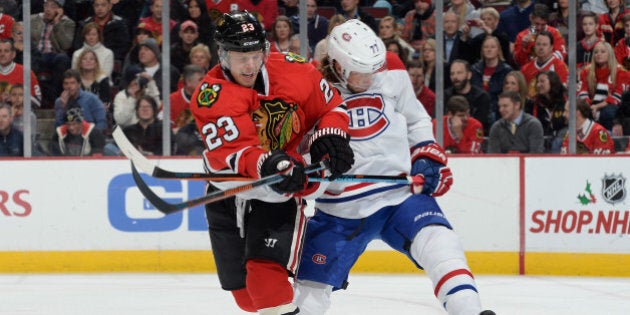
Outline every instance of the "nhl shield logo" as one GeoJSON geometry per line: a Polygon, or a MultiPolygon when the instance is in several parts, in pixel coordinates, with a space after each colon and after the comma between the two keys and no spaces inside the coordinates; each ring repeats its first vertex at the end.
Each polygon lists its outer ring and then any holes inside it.
{"type": "Polygon", "coordinates": [[[618,175],[605,175],[602,181],[602,196],[605,201],[613,205],[621,202],[625,199],[626,195],[625,184],[625,179],[621,173],[618,175]]]}

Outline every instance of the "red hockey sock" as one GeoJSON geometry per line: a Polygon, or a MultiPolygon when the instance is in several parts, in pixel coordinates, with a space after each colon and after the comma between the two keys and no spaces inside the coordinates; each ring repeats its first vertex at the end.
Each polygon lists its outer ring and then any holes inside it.
{"type": "Polygon", "coordinates": [[[247,261],[246,266],[247,271],[246,284],[249,295],[254,305],[258,310],[262,309],[291,303],[293,298],[293,289],[288,279],[287,269],[275,262],[264,260],[254,259],[247,261]]]}
{"type": "Polygon", "coordinates": [[[253,303],[251,298],[247,290],[247,288],[242,288],[244,289],[235,290],[231,291],[232,294],[238,306],[243,310],[249,312],[256,312],[257,310],[253,303]]]}

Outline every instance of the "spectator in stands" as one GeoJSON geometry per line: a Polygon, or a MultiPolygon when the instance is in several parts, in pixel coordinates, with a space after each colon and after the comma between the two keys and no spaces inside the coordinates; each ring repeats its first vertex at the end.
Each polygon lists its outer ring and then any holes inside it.
{"type": "Polygon", "coordinates": [[[170,94],[170,124],[175,134],[177,130],[189,123],[192,119],[192,115],[189,108],[190,100],[197,86],[205,74],[204,70],[198,66],[194,65],[188,65],[184,67],[183,72],[184,87],[170,94]]]}
{"type": "Polygon", "coordinates": [[[460,59],[465,60],[472,64],[476,60],[472,60],[473,56],[470,53],[471,48],[469,43],[460,30],[460,24],[458,15],[453,12],[446,12],[444,15],[444,51],[446,62],[450,64],[455,60],[460,59]]]}
{"type": "Polygon", "coordinates": [[[503,84],[505,77],[512,69],[505,61],[503,57],[499,39],[489,34],[485,39],[482,45],[481,60],[471,66],[471,70],[472,74],[470,83],[475,86],[479,87],[489,94],[491,100],[490,111],[489,126],[500,117],[498,110],[498,95],[503,91],[503,84]]]}
{"type": "Polygon", "coordinates": [[[13,124],[13,114],[12,107],[8,104],[4,102],[0,102],[0,157],[20,157],[24,156],[23,146],[24,147],[23,137],[24,139],[23,133],[16,128],[13,124]]]}
{"type": "Polygon", "coordinates": [[[484,31],[478,27],[478,22],[480,17],[480,13],[470,1],[466,0],[451,0],[447,12],[453,12],[458,16],[459,20],[460,29],[466,26],[470,27],[469,28],[469,36],[474,37],[482,33],[484,31]]]}
{"type": "Polygon", "coordinates": [[[627,14],[627,10],[625,7],[625,0],[607,0],[606,5],[608,8],[608,14],[603,14],[599,15],[599,29],[607,42],[614,46],[618,40],[624,38],[624,30],[623,17],[627,14]]]}
{"type": "MultiPolygon", "coordinates": [[[[12,35],[13,43],[16,54],[14,61],[19,64],[23,64],[24,48],[24,25],[22,21],[17,21],[13,26],[12,31],[12,35]]],[[[31,70],[36,74],[39,70],[39,66],[41,62],[41,54],[34,45],[31,45],[31,70]]]]}
{"type": "Polygon", "coordinates": [[[184,66],[190,63],[190,54],[192,47],[198,43],[199,32],[196,23],[190,20],[187,20],[180,24],[178,36],[171,45],[170,50],[171,59],[171,64],[177,68],[180,74],[184,67],[184,66]]]}
{"type": "Polygon", "coordinates": [[[74,107],[80,107],[82,111],[83,117],[87,122],[95,123],[97,129],[104,131],[107,127],[106,111],[104,105],[96,95],[90,92],[81,90],[81,80],[80,73],[74,69],[68,69],[63,74],[63,91],[55,102],[55,110],[56,114],[55,121],[55,127],[62,126],[65,112],[74,107]]]}
{"type": "MultiPolygon", "coordinates": [[[[148,29],[152,33],[152,37],[156,39],[157,45],[161,45],[162,39],[162,0],[150,0],[151,4],[149,8],[150,12],[150,16],[145,17],[138,19],[138,25],[144,22],[144,28],[148,29]]],[[[174,19],[170,19],[168,25],[169,23],[169,33],[177,23],[174,19]]]]}
{"type": "Polygon", "coordinates": [[[623,86],[620,78],[627,78],[621,73],[626,72],[617,63],[612,46],[608,42],[600,41],[595,46],[593,50],[593,57],[591,63],[584,67],[579,75],[580,84],[580,88],[578,92],[578,97],[585,100],[590,106],[596,121],[606,128],[611,131],[618,106],[621,100],[621,95],[623,92],[623,86]]]}
{"type": "Polygon", "coordinates": [[[623,24],[625,33],[625,37],[618,40],[614,47],[615,51],[615,56],[619,64],[623,66],[625,69],[630,71],[630,13],[623,17],[623,24]]]}
{"type": "Polygon", "coordinates": [[[71,47],[75,32],[75,22],[70,18],[64,14],[63,6],[66,0],[46,0],[44,3],[44,9],[43,13],[35,14],[31,16],[31,42],[42,55],[40,66],[40,71],[44,71],[50,74],[50,81],[41,82],[43,90],[43,97],[48,101],[52,100],[61,93],[62,76],[65,71],[71,67],[71,63],[67,52],[71,47]]]}
{"type": "Polygon", "coordinates": [[[499,95],[498,103],[499,109],[502,118],[494,123],[490,129],[487,153],[543,153],[544,149],[544,142],[543,129],[539,120],[529,114],[523,112],[521,102],[521,96],[517,92],[511,91],[505,91],[499,95]]]}
{"type": "Polygon", "coordinates": [[[619,137],[620,136],[626,136],[630,135],[630,90],[623,92],[621,99],[614,123],[612,131],[613,136],[619,137]]]}
{"type": "Polygon", "coordinates": [[[513,64],[512,54],[510,48],[510,43],[509,36],[504,31],[500,31],[497,27],[499,22],[499,13],[494,7],[486,7],[480,10],[480,20],[475,20],[479,27],[484,32],[469,39],[471,48],[470,54],[472,55],[471,59],[476,61],[480,58],[481,48],[484,41],[488,36],[493,36],[497,38],[500,44],[500,48],[505,62],[511,65],[513,64]]]}
{"type": "Polygon", "coordinates": [[[414,8],[406,13],[403,20],[403,29],[401,34],[401,38],[413,45],[415,43],[421,47],[425,41],[435,35],[435,6],[433,5],[431,0],[413,0],[414,8]]]}
{"type": "Polygon", "coordinates": [[[187,124],[178,129],[174,137],[175,145],[175,155],[183,155],[198,156],[202,154],[205,149],[205,145],[203,140],[198,130],[195,120],[193,119],[187,124]]]}
{"type": "Polygon", "coordinates": [[[501,31],[507,33],[511,42],[514,44],[517,36],[521,31],[529,28],[531,24],[530,17],[536,2],[531,0],[516,0],[514,5],[501,12],[499,24],[497,28],[501,31]]]}
{"type": "Polygon", "coordinates": [[[553,44],[554,38],[549,32],[544,31],[537,35],[535,43],[536,59],[531,60],[520,69],[525,78],[528,85],[530,98],[534,96],[536,92],[536,83],[535,78],[538,73],[547,70],[553,71],[557,73],[562,83],[566,84],[568,79],[568,66],[553,52],[553,44]]]}
{"type": "Polygon", "coordinates": [[[3,10],[1,14],[0,12],[0,39],[8,39],[12,38],[12,28],[15,22],[15,19],[4,11],[3,10]]]}
{"type": "Polygon", "coordinates": [[[518,34],[514,45],[514,59],[517,64],[522,67],[523,66],[536,57],[535,44],[538,35],[545,31],[553,37],[552,43],[553,47],[553,53],[558,59],[562,61],[566,60],[567,52],[563,36],[556,28],[548,25],[549,17],[549,11],[546,5],[536,4],[531,14],[531,27],[523,30],[518,34]]]}
{"type": "Polygon", "coordinates": [[[427,112],[432,118],[435,118],[435,93],[431,90],[425,85],[424,74],[424,64],[418,59],[407,62],[406,66],[416,97],[420,101],[427,112]]]}
{"type": "Polygon", "coordinates": [[[151,76],[135,64],[126,69],[121,81],[121,90],[114,96],[114,120],[117,125],[121,127],[125,127],[137,123],[137,119],[135,107],[138,100],[144,95],[148,95],[154,98],[157,104],[160,104],[160,94],[155,82],[151,76]]]}
{"type": "MultiPolygon", "coordinates": [[[[283,1],[279,1],[279,5],[284,11],[283,15],[289,16],[293,16],[298,14],[299,12],[298,0],[281,0],[283,1]]],[[[319,5],[331,5],[329,4],[324,4],[320,3],[323,1],[317,1],[319,5]]],[[[229,12],[225,12],[223,13],[227,13],[229,12]]],[[[226,1],[221,1],[224,2],[226,1]]],[[[334,4],[337,5],[339,4],[334,4]]]]}
{"type": "Polygon", "coordinates": [[[196,65],[203,69],[204,72],[208,71],[212,65],[212,56],[209,47],[204,44],[197,44],[191,49],[189,59],[190,57],[191,64],[196,65]]]}
{"type": "Polygon", "coordinates": [[[249,12],[254,14],[259,20],[267,32],[271,31],[271,26],[278,16],[278,5],[277,1],[264,1],[260,0],[256,1],[248,0],[242,0],[240,4],[240,10],[246,10],[249,12]]]}
{"type": "MultiPolygon", "coordinates": [[[[307,35],[309,42],[309,47],[311,51],[314,51],[316,44],[327,36],[328,32],[329,20],[321,15],[317,14],[317,2],[314,0],[307,0],[306,4],[307,14],[307,35]]],[[[290,17],[296,34],[300,33],[299,20],[299,15],[297,14],[290,17]]]]}
{"type": "Polygon", "coordinates": [[[394,53],[398,56],[403,63],[410,61],[411,58],[409,56],[409,51],[402,46],[401,46],[400,42],[394,39],[390,39],[386,40],[383,40],[384,44],[385,44],[386,50],[394,53]]]}
{"type": "Polygon", "coordinates": [[[596,14],[592,12],[587,12],[583,14],[582,19],[581,28],[584,35],[583,37],[576,46],[576,65],[579,72],[583,67],[591,62],[593,51],[593,49],[598,42],[604,39],[598,35],[598,18],[596,14]]]}
{"type": "MultiPolygon", "coordinates": [[[[576,122],[576,154],[615,154],[615,149],[614,142],[610,134],[607,129],[593,120],[591,107],[584,99],[578,99],[576,106],[575,120],[576,122]]],[[[569,154],[569,138],[567,133],[562,144],[561,154],[569,154]]],[[[563,115],[567,121],[569,118],[569,102],[566,102],[565,109],[563,115]]]]}
{"type": "MultiPolygon", "coordinates": [[[[415,51],[413,47],[399,36],[399,26],[393,16],[386,16],[381,19],[379,23],[379,27],[378,36],[385,42],[392,41],[396,41],[401,48],[397,53],[400,57],[402,53],[403,54],[406,56],[411,56],[415,51]],[[403,48],[405,50],[404,54],[402,51],[403,48]]],[[[400,59],[404,62],[408,61],[407,57],[400,59]]]]}
{"type": "Polygon", "coordinates": [[[340,0],[341,9],[340,13],[343,14],[346,20],[352,19],[356,19],[360,20],[367,25],[376,33],[378,33],[378,25],[376,19],[372,16],[360,9],[359,4],[359,0],[340,0]]]}
{"type": "MultiPolygon", "coordinates": [[[[325,39],[320,40],[315,47],[313,54],[313,60],[321,63],[323,58],[327,55],[327,45],[328,35],[324,38],[325,39]]],[[[341,24],[345,22],[345,18],[340,14],[335,14],[330,18],[329,25],[327,30],[327,34],[329,34],[334,27],[341,24]]]]}
{"type": "MultiPolygon", "coordinates": [[[[155,99],[148,95],[142,95],[137,101],[135,108],[137,119],[137,123],[128,126],[123,128],[123,131],[132,144],[141,152],[145,155],[162,155],[163,153],[162,122],[157,119],[158,105],[155,99]]],[[[173,135],[171,133],[171,139],[174,139],[173,135]]]]}
{"type": "Polygon", "coordinates": [[[114,54],[112,50],[103,45],[103,35],[100,27],[96,22],[91,22],[84,25],[82,29],[81,38],[83,38],[83,46],[74,52],[72,56],[72,65],[74,66],[79,64],[78,60],[80,55],[86,50],[90,50],[94,52],[97,57],[99,63],[100,69],[105,76],[111,79],[114,65],[114,54]]]}
{"type": "MultiPolygon", "coordinates": [[[[557,10],[550,13],[549,20],[549,25],[556,28],[562,35],[564,39],[565,43],[568,43],[569,25],[569,8],[570,0],[557,0],[557,10]]],[[[571,4],[575,7],[576,13],[576,26],[577,24],[576,40],[580,41],[584,36],[584,34],[581,27],[584,14],[588,12],[593,13],[589,11],[580,10],[580,6],[578,1],[572,1],[571,4]]]]}
{"type": "MultiPolygon", "coordinates": [[[[117,15],[112,12],[113,4],[114,0],[94,0],[92,4],[94,15],[85,19],[78,23],[73,45],[74,50],[78,49],[84,45],[84,27],[91,23],[96,23],[100,32],[100,38],[99,42],[112,51],[114,60],[122,65],[125,57],[131,46],[131,41],[129,21],[117,15]]],[[[98,60],[104,61],[102,58],[98,60]]],[[[134,25],[136,20],[133,20],[134,25]]]]}
{"type": "Polygon", "coordinates": [[[139,47],[139,43],[140,43],[150,38],[154,38],[152,32],[148,29],[144,23],[139,23],[135,30],[131,48],[130,48],[125,57],[122,68],[122,72],[124,73],[127,67],[132,64],[137,64],[137,59],[139,47]]]}
{"type": "MultiPolygon", "coordinates": [[[[24,69],[22,65],[15,62],[14,63],[15,51],[12,40],[0,40],[0,85],[1,101],[5,101],[8,97],[8,91],[10,87],[15,84],[23,84],[24,82],[23,77],[24,69]]],[[[32,104],[36,107],[40,107],[41,103],[41,90],[37,79],[33,71],[31,71],[31,86],[32,104]]]]}
{"type": "MultiPolygon", "coordinates": [[[[138,44],[138,53],[136,57],[137,63],[144,71],[149,73],[153,78],[157,86],[160,91],[160,95],[166,95],[177,90],[177,83],[181,73],[171,64],[163,66],[161,62],[161,53],[156,40],[152,38],[148,38],[138,44]],[[162,71],[169,71],[170,77],[170,87],[169,91],[162,91],[162,71]]],[[[134,57],[132,56],[132,62],[134,57]]]]}
{"type": "Polygon", "coordinates": [[[470,115],[481,122],[484,128],[484,133],[491,127],[490,118],[490,111],[491,99],[489,94],[480,87],[471,84],[471,80],[472,74],[470,64],[464,60],[459,59],[454,61],[450,66],[450,79],[453,85],[444,91],[444,98],[447,102],[452,96],[459,95],[464,96],[467,100],[470,106],[470,115]]]}
{"type": "Polygon", "coordinates": [[[507,74],[504,80],[503,85],[503,91],[515,91],[521,95],[521,102],[522,106],[527,113],[529,109],[533,108],[534,102],[529,96],[529,92],[526,81],[522,73],[517,70],[513,70],[507,74]]]}
{"type": "Polygon", "coordinates": [[[69,109],[64,113],[63,124],[57,127],[51,141],[51,151],[54,156],[102,156],[105,143],[105,139],[101,131],[93,123],[87,122],[83,117],[81,107],[74,107],[69,109]]]}
{"type": "Polygon", "coordinates": [[[544,135],[550,139],[548,147],[551,153],[559,153],[561,145],[568,126],[567,122],[562,115],[567,97],[567,91],[556,72],[549,70],[539,72],[535,78],[537,92],[534,99],[533,108],[525,108],[525,112],[534,116],[541,122],[543,129],[544,135]]]}
{"type": "MultiPolygon", "coordinates": [[[[436,43],[435,39],[430,38],[423,44],[422,53],[422,59],[424,63],[424,78],[426,86],[433,91],[435,91],[436,85],[435,71],[437,58],[436,53],[436,43]]],[[[445,61],[443,61],[444,90],[451,86],[450,73],[450,68],[449,64],[445,61]]]]}
{"type": "Polygon", "coordinates": [[[277,52],[286,53],[289,51],[290,41],[290,37],[294,34],[293,25],[290,19],[286,16],[282,15],[277,17],[273,24],[272,29],[270,35],[270,52],[277,52]]]}
{"type": "MultiPolygon", "coordinates": [[[[12,106],[13,116],[13,124],[19,131],[24,132],[24,125],[25,121],[24,114],[24,103],[23,94],[24,90],[22,84],[13,84],[10,89],[9,94],[8,103],[12,106]]],[[[37,134],[37,118],[33,110],[33,106],[31,106],[30,118],[31,134],[34,140],[37,134]]]]}
{"type": "MultiPolygon", "coordinates": [[[[446,106],[446,114],[443,118],[443,124],[444,128],[443,135],[443,146],[446,153],[463,153],[467,154],[482,153],[481,148],[484,136],[482,123],[470,116],[470,107],[468,102],[465,97],[459,95],[455,95],[448,100],[446,106]]],[[[437,122],[433,118],[433,131],[436,135],[437,122]]]]}
{"type": "Polygon", "coordinates": [[[188,8],[189,19],[193,21],[197,25],[199,34],[198,41],[206,45],[211,49],[212,55],[216,55],[216,47],[214,47],[214,42],[213,38],[215,29],[215,25],[212,20],[209,14],[205,0],[187,0],[188,8]]]}
{"type": "Polygon", "coordinates": [[[81,89],[95,94],[101,101],[107,110],[109,110],[111,101],[111,86],[109,78],[106,75],[101,69],[99,56],[94,51],[87,49],[89,50],[82,50],[77,59],[73,65],[73,68],[79,72],[81,79],[81,89]]]}

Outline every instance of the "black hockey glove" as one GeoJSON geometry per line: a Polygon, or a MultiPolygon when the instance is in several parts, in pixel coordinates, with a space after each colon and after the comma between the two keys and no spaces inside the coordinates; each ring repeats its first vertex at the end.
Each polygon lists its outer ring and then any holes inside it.
{"type": "Polygon", "coordinates": [[[354,163],[354,155],[350,145],[350,137],[342,130],[334,128],[325,128],[316,131],[310,139],[310,149],[311,161],[314,163],[327,159],[329,163],[330,172],[332,173],[329,180],[333,180],[349,170],[354,163]]]}
{"type": "Polygon", "coordinates": [[[258,169],[260,177],[264,177],[280,173],[283,173],[284,180],[278,183],[270,185],[273,190],[281,194],[298,192],[304,189],[307,183],[307,176],[303,165],[293,159],[282,150],[277,150],[263,154],[258,163],[258,169]]]}

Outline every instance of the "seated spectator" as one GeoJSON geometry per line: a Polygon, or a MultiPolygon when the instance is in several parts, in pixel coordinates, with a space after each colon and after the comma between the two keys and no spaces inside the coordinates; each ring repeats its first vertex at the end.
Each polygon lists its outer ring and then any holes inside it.
{"type": "Polygon", "coordinates": [[[175,138],[175,144],[176,150],[175,154],[179,155],[200,156],[205,149],[205,145],[203,140],[198,130],[196,123],[193,119],[183,126],[176,131],[175,138]]]}
{"type": "Polygon", "coordinates": [[[95,124],[97,129],[103,132],[107,127],[107,121],[105,107],[98,97],[93,93],[81,90],[81,79],[80,74],[77,70],[69,69],[63,73],[63,90],[55,102],[55,110],[56,114],[55,121],[55,126],[59,128],[63,123],[65,112],[74,107],[81,107],[84,120],[95,124]]]}
{"type": "Polygon", "coordinates": [[[627,13],[624,0],[610,1],[606,0],[606,5],[608,9],[608,14],[599,14],[599,29],[608,43],[613,47],[620,39],[624,38],[624,27],[623,18],[627,13]]]}
{"type": "Polygon", "coordinates": [[[81,86],[82,90],[90,92],[94,94],[99,98],[106,108],[110,108],[111,98],[111,86],[110,81],[106,74],[101,70],[101,62],[97,54],[93,51],[88,49],[89,50],[82,50],[72,67],[79,72],[81,79],[81,86]]]}
{"type": "MultiPolygon", "coordinates": [[[[163,153],[162,122],[157,119],[158,105],[154,98],[147,95],[143,95],[137,100],[136,107],[137,123],[124,127],[123,131],[132,144],[141,152],[145,155],[162,155],[163,153]]],[[[173,135],[171,135],[171,139],[174,139],[173,135]]]]}
{"type": "Polygon", "coordinates": [[[444,98],[447,102],[453,95],[460,95],[466,98],[470,106],[470,115],[481,122],[484,128],[484,134],[490,127],[490,113],[491,99],[489,94],[481,88],[471,84],[471,80],[472,74],[470,66],[468,62],[464,60],[455,60],[450,67],[450,79],[453,85],[444,91],[444,98]]]}
{"type": "Polygon", "coordinates": [[[161,53],[156,41],[152,38],[148,38],[138,44],[138,52],[136,56],[132,56],[132,62],[140,66],[143,70],[153,77],[160,93],[160,95],[166,95],[177,90],[177,84],[181,73],[171,64],[164,66],[161,61],[161,53]],[[169,91],[162,91],[162,71],[169,71],[170,77],[170,87],[169,91]]]}
{"type": "Polygon", "coordinates": [[[562,35],[564,39],[565,43],[568,43],[569,29],[569,14],[570,4],[574,6],[576,11],[576,26],[577,24],[576,40],[580,41],[584,36],[584,34],[581,27],[584,14],[587,13],[591,13],[593,12],[582,10],[580,8],[580,1],[558,0],[557,3],[557,9],[553,12],[550,13],[549,20],[549,25],[557,29],[562,35]]]}
{"type": "Polygon", "coordinates": [[[63,74],[66,70],[71,68],[71,62],[67,52],[71,47],[75,32],[75,22],[69,17],[64,14],[63,6],[66,0],[46,0],[44,3],[44,9],[43,13],[35,14],[31,16],[31,42],[41,54],[40,71],[44,71],[50,74],[50,81],[41,82],[42,86],[43,97],[47,101],[53,101],[61,92],[62,88],[63,74]]]}
{"type": "Polygon", "coordinates": [[[551,36],[552,52],[555,57],[564,62],[567,56],[567,51],[562,34],[555,28],[548,25],[549,15],[549,10],[546,5],[536,4],[531,14],[532,26],[521,31],[517,36],[514,46],[514,59],[517,64],[522,67],[532,60],[537,59],[537,53],[535,48],[535,44],[538,36],[542,33],[545,32],[551,36]]]}
{"type": "Polygon", "coordinates": [[[465,60],[470,63],[474,62],[472,54],[469,53],[471,49],[469,42],[460,29],[460,21],[458,15],[451,11],[444,13],[444,53],[446,62],[449,64],[458,59],[465,60]]]}
{"type": "Polygon", "coordinates": [[[522,73],[517,70],[513,70],[507,74],[504,80],[503,85],[503,92],[508,91],[515,91],[521,95],[521,103],[526,112],[528,112],[528,108],[533,108],[534,102],[529,96],[529,91],[524,77],[522,73]]]}
{"type": "Polygon", "coordinates": [[[549,70],[557,73],[562,83],[566,85],[568,78],[568,68],[566,64],[553,53],[553,38],[551,34],[545,31],[544,31],[537,35],[535,44],[536,58],[523,66],[521,70],[527,82],[530,97],[533,97],[536,93],[536,83],[535,78],[538,73],[547,70],[549,70]]]}
{"type": "MultiPolygon", "coordinates": [[[[24,67],[14,61],[15,55],[15,49],[11,40],[0,40],[0,85],[1,101],[6,101],[8,97],[8,91],[11,86],[15,84],[24,84],[24,67]]],[[[39,83],[33,71],[31,71],[31,86],[32,104],[36,107],[40,107],[42,98],[39,83]]]]}
{"type": "Polygon", "coordinates": [[[531,24],[530,16],[537,1],[529,0],[513,1],[514,4],[501,12],[498,27],[499,30],[508,34],[511,43],[514,44],[518,35],[521,31],[529,28],[531,24]]]}
{"type": "Polygon", "coordinates": [[[480,17],[480,13],[470,1],[466,0],[451,0],[447,12],[453,12],[458,16],[460,24],[460,28],[468,27],[469,36],[474,37],[482,33],[484,31],[479,28],[477,23],[480,17]],[[473,23],[469,22],[476,21],[473,23]]]}
{"type": "Polygon", "coordinates": [[[597,15],[591,12],[588,12],[583,15],[581,27],[584,36],[577,45],[576,50],[576,64],[578,71],[578,75],[581,69],[586,65],[590,63],[592,58],[593,53],[593,49],[598,42],[604,39],[598,35],[598,19],[597,15]]]}
{"type": "Polygon", "coordinates": [[[11,106],[5,102],[0,102],[0,157],[24,157],[24,150],[23,133],[16,128],[13,124],[13,112],[11,106]]]}
{"type": "Polygon", "coordinates": [[[272,29],[270,33],[270,52],[278,52],[285,53],[289,52],[290,41],[290,37],[294,34],[293,25],[288,17],[282,15],[277,17],[273,24],[272,29]]]}
{"type": "Polygon", "coordinates": [[[1,14],[0,15],[0,39],[11,39],[12,37],[12,27],[14,26],[15,20],[12,16],[8,14],[3,10],[1,14]]]}
{"type": "Polygon", "coordinates": [[[550,138],[550,152],[555,154],[559,152],[563,138],[567,131],[567,121],[563,118],[562,114],[564,110],[564,105],[567,98],[567,90],[556,73],[552,71],[547,70],[538,73],[535,79],[536,83],[537,93],[534,97],[533,108],[525,108],[525,112],[534,116],[541,122],[543,129],[544,135],[550,138]]]}
{"type": "Polygon", "coordinates": [[[122,68],[123,74],[125,70],[129,65],[138,63],[137,59],[139,47],[139,43],[143,42],[147,39],[154,38],[152,33],[149,30],[144,23],[140,23],[136,27],[132,41],[132,46],[126,54],[124,60],[122,68]]]}
{"type": "Polygon", "coordinates": [[[378,25],[376,19],[372,16],[364,11],[360,9],[358,0],[341,0],[340,7],[341,5],[341,10],[339,13],[343,14],[346,20],[353,19],[357,19],[361,21],[367,25],[376,33],[378,33],[378,25]]]}
{"type": "Polygon", "coordinates": [[[487,36],[492,36],[497,38],[499,42],[499,46],[505,62],[511,65],[514,63],[510,49],[510,45],[509,36],[505,32],[498,30],[499,17],[499,13],[494,7],[486,7],[480,10],[480,19],[475,21],[483,32],[469,39],[470,43],[472,57],[471,60],[477,61],[481,56],[480,54],[482,45],[487,36]]]}
{"type": "MultiPolygon", "coordinates": [[[[16,54],[14,61],[18,64],[23,64],[24,52],[24,23],[21,21],[17,21],[13,26],[11,34],[12,34],[13,44],[16,54]]],[[[31,45],[31,69],[35,74],[40,70],[39,65],[41,62],[41,53],[38,51],[36,46],[31,45]]]]}
{"type": "Polygon", "coordinates": [[[435,93],[431,90],[425,85],[424,74],[424,65],[421,61],[417,60],[413,60],[407,63],[407,70],[415,93],[417,98],[422,104],[429,115],[433,118],[435,118],[435,93]]]}
{"type": "MultiPolygon", "coordinates": [[[[610,134],[606,128],[594,121],[592,114],[591,107],[584,99],[578,99],[576,106],[575,120],[576,122],[576,154],[615,154],[614,142],[610,134]]],[[[564,138],[561,150],[562,154],[569,154],[569,138],[568,133],[564,138]]],[[[564,118],[568,120],[570,107],[569,102],[566,102],[564,113],[564,118]]]]}
{"type": "Polygon", "coordinates": [[[145,95],[151,96],[158,105],[160,102],[160,95],[155,82],[150,75],[137,66],[134,65],[127,68],[121,81],[121,90],[115,95],[113,105],[113,115],[116,126],[125,127],[137,123],[137,119],[135,107],[138,100],[145,95]]]}
{"type": "Polygon", "coordinates": [[[544,142],[543,129],[539,120],[529,114],[522,112],[521,97],[517,92],[511,91],[507,91],[500,94],[498,98],[499,110],[501,114],[501,119],[495,122],[490,130],[487,153],[543,153],[544,149],[544,142]]]}
{"type": "MultiPolygon", "coordinates": [[[[398,55],[411,56],[415,51],[413,47],[399,36],[399,27],[394,17],[392,16],[386,16],[381,19],[379,23],[379,27],[378,36],[385,42],[395,41],[403,49],[399,49],[398,55]]],[[[402,61],[405,62],[409,61],[409,59],[400,57],[402,61]]]]}
{"type": "MultiPolygon", "coordinates": [[[[436,53],[436,40],[431,38],[426,40],[422,48],[422,60],[424,63],[424,83],[427,87],[433,91],[435,91],[436,85],[436,81],[435,74],[437,58],[436,53]]],[[[443,77],[444,75],[443,88],[446,89],[451,86],[450,74],[450,65],[443,59],[443,77]]]]}
{"type": "Polygon", "coordinates": [[[196,65],[188,65],[184,67],[183,75],[184,87],[170,94],[170,124],[175,134],[178,129],[189,123],[192,118],[192,115],[189,108],[190,103],[190,99],[196,88],[203,78],[205,74],[205,71],[196,65]]]}
{"type": "Polygon", "coordinates": [[[180,24],[178,36],[174,41],[170,48],[171,64],[175,66],[181,74],[181,72],[186,64],[190,64],[190,54],[191,50],[197,43],[199,34],[197,25],[192,20],[187,20],[180,24]]]}
{"type": "Polygon", "coordinates": [[[78,59],[84,50],[90,50],[94,52],[98,60],[100,69],[107,78],[111,79],[114,65],[114,52],[102,44],[103,38],[102,32],[98,24],[94,22],[90,22],[83,27],[81,37],[84,41],[83,46],[74,52],[72,56],[72,66],[74,67],[79,64],[78,59]]]}
{"type": "Polygon", "coordinates": [[[406,13],[403,20],[403,29],[400,37],[411,44],[416,41],[421,48],[425,41],[435,35],[435,7],[431,0],[413,0],[414,8],[406,13]]]}
{"type": "Polygon", "coordinates": [[[189,19],[193,21],[197,26],[199,35],[198,40],[212,49],[213,54],[216,54],[216,48],[213,47],[214,43],[214,32],[216,28],[209,14],[205,0],[188,0],[188,11],[189,19]]]}
{"type": "Polygon", "coordinates": [[[255,14],[267,32],[271,30],[271,24],[278,16],[278,5],[277,1],[260,1],[242,0],[240,4],[240,10],[246,10],[251,13],[255,14]]]}
{"type": "Polygon", "coordinates": [[[326,37],[317,43],[314,49],[313,56],[313,60],[321,63],[323,58],[327,55],[327,47],[328,35],[334,27],[341,24],[345,22],[345,18],[340,14],[334,14],[330,19],[326,37]]]}
{"type": "Polygon", "coordinates": [[[393,52],[395,54],[399,57],[401,61],[406,62],[410,61],[411,59],[409,56],[409,51],[400,44],[400,42],[394,39],[386,39],[388,40],[383,40],[384,43],[387,51],[393,52]]]}
{"type": "Polygon", "coordinates": [[[204,44],[198,44],[191,48],[189,59],[190,57],[190,63],[194,65],[198,66],[204,70],[204,73],[208,71],[212,65],[212,56],[210,48],[204,44]]]}
{"type": "MultiPolygon", "coordinates": [[[[24,114],[24,103],[23,94],[24,90],[22,84],[15,84],[10,87],[9,94],[8,103],[12,106],[13,118],[13,123],[16,128],[24,134],[24,125],[25,121],[24,114]]],[[[30,117],[31,134],[34,141],[38,133],[37,127],[37,118],[33,110],[33,106],[31,106],[30,117]]]]}
{"type": "Polygon", "coordinates": [[[489,94],[491,99],[489,125],[495,122],[500,116],[498,112],[497,100],[498,96],[503,90],[503,84],[505,77],[512,69],[505,61],[503,57],[498,38],[491,35],[485,37],[485,39],[482,45],[481,57],[480,61],[471,66],[471,84],[480,87],[489,94]]]}
{"type": "MultiPolygon", "coordinates": [[[[78,23],[74,38],[73,47],[75,50],[81,48],[84,44],[85,39],[83,35],[85,26],[91,23],[95,23],[98,27],[99,31],[100,42],[107,48],[112,51],[114,60],[118,62],[122,63],[131,46],[130,26],[130,22],[118,15],[115,15],[112,11],[114,1],[110,0],[94,0],[92,4],[94,15],[86,18],[78,23]]],[[[105,62],[103,58],[100,58],[101,62],[105,62]]],[[[132,21],[135,25],[135,20],[132,21]]],[[[113,67],[113,61],[111,66],[113,67]]]]}
{"type": "Polygon", "coordinates": [[[67,110],[64,114],[63,124],[57,127],[52,138],[51,147],[52,154],[56,156],[102,156],[105,143],[105,139],[101,131],[96,127],[94,123],[90,123],[84,120],[82,115],[82,111],[80,107],[74,107],[67,110]]]}
{"type": "MultiPolygon", "coordinates": [[[[307,16],[307,37],[309,41],[309,47],[311,51],[314,51],[315,47],[318,42],[326,37],[328,33],[329,21],[328,19],[322,16],[317,13],[317,1],[313,0],[307,0],[306,6],[307,16]]],[[[299,14],[297,14],[290,17],[293,24],[293,28],[296,34],[300,33],[299,14]]]]}
{"type": "MultiPolygon", "coordinates": [[[[149,0],[150,4],[149,8],[150,14],[149,16],[143,17],[138,20],[138,25],[144,24],[144,27],[152,33],[152,37],[156,39],[157,45],[161,45],[162,41],[162,0],[149,0]]],[[[175,20],[171,19],[169,21],[169,33],[174,28],[177,23],[175,20]]]]}
{"type": "Polygon", "coordinates": [[[626,136],[630,135],[630,90],[623,93],[621,99],[614,122],[613,128],[612,130],[613,136],[626,136]]]}
{"type": "MultiPolygon", "coordinates": [[[[477,119],[470,117],[470,107],[465,97],[456,95],[448,100],[446,106],[447,113],[443,118],[443,123],[444,129],[443,134],[444,138],[443,145],[446,153],[467,153],[465,154],[481,153],[481,147],[483,140],[483,126],[477,119]]],[[[433,119],[433,132],[436,134],[437,121],[433,119]]]]}
{"type": "Polygon", "coordinates": [[[623,66],[626,70],[630,71],[630,14],[626,14],[623,19],[623,23],[625,32],[625,37],[618,40],[615,46],[615,56],[619,64],[623,66]]]}

